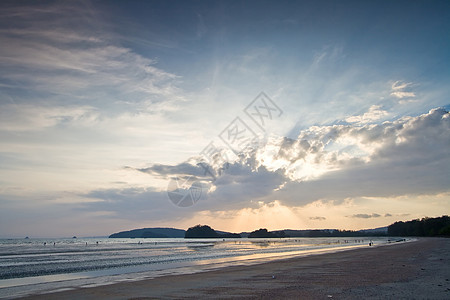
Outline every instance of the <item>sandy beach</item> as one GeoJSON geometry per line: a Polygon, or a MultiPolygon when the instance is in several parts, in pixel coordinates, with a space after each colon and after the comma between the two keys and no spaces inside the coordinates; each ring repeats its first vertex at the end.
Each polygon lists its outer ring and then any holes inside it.
{"type": "Polygon", "coordinates": [[[250,266],[236,266],[196,274],[168,276],[134,282],[124,282],[100,287],[82,288],[49,294],[30,296],[22,299],[161,299],[213,298],[217,299],[240,298],[269,299],[362,299],[450,299],[450,239],[430,238],[422,238],[417,241],[380,247],[372,247],[329,254],[292,258],[250,266]]]}

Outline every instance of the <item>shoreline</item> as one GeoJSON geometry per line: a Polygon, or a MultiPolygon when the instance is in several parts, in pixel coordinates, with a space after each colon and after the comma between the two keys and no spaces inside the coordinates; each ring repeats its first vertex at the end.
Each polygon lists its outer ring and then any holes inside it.
{"type": "Polygon", "coordinates": [[[441,299],[450,298],[450,270],[444,266],[450,266],[450,239],[440,238],[421,238],[416,241],[379,247],[370,247],[331,253],[289,258],[247,266],[232,266],[198,273],[182,275],[170,275],[137,281],[116,283],[95,287],[78,288],[59,292],[27,296],[19,299],[127,299],[138,298],[142,299],[205,298],[256,298],[260,299],[289,298],[413,298],[441,299]]]}

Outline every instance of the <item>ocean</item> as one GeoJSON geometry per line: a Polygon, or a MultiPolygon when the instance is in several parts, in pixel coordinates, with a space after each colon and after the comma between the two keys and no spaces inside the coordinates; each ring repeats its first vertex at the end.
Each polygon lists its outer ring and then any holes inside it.
{"type": "Polygon", "coordinates": [[[235,265],[245,265],[259,263],[277,259],[340,251],[368,246],[369,242],[376,246],[389,244],[389,237],[352,237],[344,238],[325,238],[227,239],[134,239],[86,238],[68,239],[0,239],[0,298],[13,298],[38,293],[45,293],[73,288],[94,286],[152,278],[165,275],[195,273],[235,265]]]}

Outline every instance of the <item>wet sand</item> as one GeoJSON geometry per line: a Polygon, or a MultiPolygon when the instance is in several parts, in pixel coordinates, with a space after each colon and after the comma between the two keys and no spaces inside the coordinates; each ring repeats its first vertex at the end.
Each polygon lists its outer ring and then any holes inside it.
{"type": "Polygon", "coordinates": [[[50,294],[30,296],[24,299],[196,299],[203,298],[226,299],[233,298],[256,299],[415,299],[450,299],[450,239],[430,238],[423,238],[414,242],[402,243],[381,247],[372,247],[335,253],[293,258],[250,266],[236,266],[196,274],[168,276],[134,282],[124,282],[100,287],[84,288],[50,294]]]}

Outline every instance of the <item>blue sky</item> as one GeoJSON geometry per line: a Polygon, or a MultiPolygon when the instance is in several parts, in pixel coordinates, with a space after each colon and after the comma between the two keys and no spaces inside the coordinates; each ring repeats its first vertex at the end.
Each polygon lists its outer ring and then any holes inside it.
{"type": "Polygon", "coordinates": [[[450,2],[445,1],[207,1],[84,1],[77,3],[50,1],[3,1],[0,8],[0,237],[101,235],[124,229],[151,226],[187,227],[200,223],[222,230],[242,231],[265,227],[271,229],[294,228],[327,228],[360,229],[387,225],[395,221],[450,213],[450,203],[448,163],[450,144],[449,121],[450,2]],[[219,136],[237,116],[258,135],[259,144],[236,157],[219,136]],[[193,207],[178,207],[169,200],[167,189],[171,177],[187,178],[191,176],[203,184],[203,196],[193,207]],[[282,110],[281,116],[271,119],[262,132],[243,111],[262,91],[282,110]],[[212,142],[228,155],[226,171],[222,161],[211,165],[218,178],[214,181],[206,178],[199,167],[199,153],[212,142]]]}

